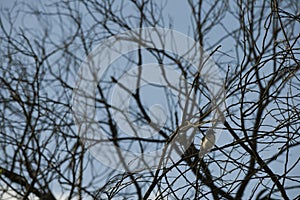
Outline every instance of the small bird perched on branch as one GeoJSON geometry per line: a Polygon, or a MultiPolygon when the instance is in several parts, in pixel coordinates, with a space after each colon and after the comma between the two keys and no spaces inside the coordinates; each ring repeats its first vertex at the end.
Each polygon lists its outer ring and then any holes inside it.
{"type": "Polygon", "coordinates": [[[205,136],[203,137],[200,148],[199,157],[201,159],[214,147],[215,143],[215,138],[216,140],[215,133],[211,127],[210,129],[208,129],[205,136]]]}

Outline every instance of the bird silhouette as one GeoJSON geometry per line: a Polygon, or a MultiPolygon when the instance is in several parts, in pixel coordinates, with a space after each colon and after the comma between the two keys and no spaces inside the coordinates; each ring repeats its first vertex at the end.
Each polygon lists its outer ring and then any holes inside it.
{"type": "Polygon", "coordinates": [[[199,158],[202,159],[205,155],[206,154],[214,147],[215,143],[215,138],[216,140],[215,133],[212,129],[213,128],[211,128],[207,130],[206,134],[203,138],[200,146],[199,158]]]}

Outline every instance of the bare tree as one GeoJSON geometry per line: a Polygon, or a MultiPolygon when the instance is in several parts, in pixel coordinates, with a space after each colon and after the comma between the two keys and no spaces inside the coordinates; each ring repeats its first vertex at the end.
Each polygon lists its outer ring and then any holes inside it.
{"type": "MultiPolygon", "coordinates": [[[[181,6],[191,19],[185,23],[188,35],[194,40],[198,51],[189,50],[197,58],[201,58],[200,65],[195,67],[192,62],[177,54],[162,48],[168,35],[158,35],[162,47],[158,48],[154,38],[142,37],[142,28],[150,27],[157,31],[161,27],[172,29],[178,18],[168,18],[168,8],[174,2],[144,0],[118,1],[98,1],[94,0],[60,1],[53,0],[46,3],[31,1],[19,2],[9,6],[2,5],[0,23],[1,62],[0,71],[0,141],[1,145],[0,194],[1,199],[119,199],[296,199],[300,184],[298,151],[300,147],[299,131],[300,107],[299,41],[300,19],[298,1],[202,1],[188,0],[181,6]],[[86,90],[95,90],[94,106],[97,117],[97,130],[106,136],[107,141],[94,135],[93,141],[84,138],[76,120],[72,95],[77,88],[79,79],[86,79],[77,72],[91,65],[93,49],[113,37],[118,41],[129,41],[139,48],[127,52],[113,61],[95,86],[86,90]],[[170,144],[179,156],[177,160],[172,160],[164,166],[164,153],[158,167],[142,167],[135,171],[130,170],[118,171],[102,163],[101,158],[113,163],[115,156],[120,160],[120,167],[125,168],[130,164],[122,152],[133,151],[146,154],[152,151],[165,148],[170,144]],[[212,60],[221,74],[225,98],[224,107],[221,111],[209,94],[210,90],[202,73],[208,58],[212,60]],[[147,63],[156,64],[163,73],[171,69],[184,78],[179,90],[171,84],[164,75],[166,86],[151,84],[143,86],[143,72],[147,63]],[[132,135],[126,135],[121,129],[116,118],[116,113],[124,114],[122,109],[113,105],[112,97],[116,87],[130,97],[127,121],[133,131],[132,135]],[[211,128],[221,133],[214,138],[214,147],[201,155],[201,140],[211,128]],[[171,93],[170,88],[191,99],[195,110],[182,103],[179,97],[171,93]],[[130,74],[135,66],[134,89],[122,82],[124,75],[130,74]],[[145,138],[141,129],[135,127],[149,127],[158,133],[145,138]],[[212,119],[215,109],[222,113],[217,127],[212,119]],[[96,151],[106,144],[115,148],[117,152],[96,151]],[[155,108],[151,114],[150,104],[162,104],[167,111],[155,108]],[[177,146],[179,141],[185,141],[184,151],[177,146]],[[167,116],[164,123],[160,125],[161,115],[167,116]],[[122,33],[133,33],[128,37],[123,37],[122,33]]],[[[146,160],[141,159],[140,166],[148,166],[146,160]]],[[[124,94],[118,99],[125,105],[124,94]]],[[[158,74],[148,74],[150,78],[158,74]]]]}

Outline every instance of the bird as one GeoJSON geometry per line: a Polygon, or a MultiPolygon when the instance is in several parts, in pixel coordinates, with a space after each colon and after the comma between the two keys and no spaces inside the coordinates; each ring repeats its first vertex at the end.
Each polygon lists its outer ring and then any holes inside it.
{"type": "Polygon", "coordinates": [[[207,130],[206,134],[203,138],[200,146],[199,157],[201,159],[214,147],[216,138],[215,133],[212,128],[211,128],[207,130]]]}

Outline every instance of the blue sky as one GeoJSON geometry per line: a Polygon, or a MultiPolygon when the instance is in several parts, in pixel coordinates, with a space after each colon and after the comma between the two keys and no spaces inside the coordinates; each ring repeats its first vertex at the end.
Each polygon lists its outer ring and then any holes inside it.
{"type": "MultiPolygon", "coordinates": [[[[193,37],[190,12],[186,1],[177,0],[167,1],[163,15],[166,20],[165,24],[167,28],[169,23],[172,23],[172,28],[178,31],[193,37]]],[[[209,52],[217,45],[221,44],[222,46],[219,53],[213,58],[217,61],[236,63],[238,63],[235,52],[232,39],[229,38],[221,41],[220,43],[216,44],[215,43],[227,34],[223,27],[218,26],[206,36],[204,41],[206,46],[204,47],[210,47],[208,50],[209,52]]],[[[18,18],[16,25],[23,28],[27,27],[27,28],[31,27],[39,30],[38,19],[32,17],[29,15],[25,15],[28,17],[22,18],[18,18]]],[[[224,25],[227,31],[233,31],[239,27],[238,21],[231,16],[227,15],[224,18],[224,25]]],[[[283,168],[282,163],[285,159],[284,156],[278,158],[276,162],[272,162],[269,167],[277,173],[282,173],[283,168]]],[[[53,28],[51,31],[53,40],[60,40],[60,38],[63,34],[60,30],[59,26],[54,23],[48,26],[53,28]]],[[[289,165],[296,163],[299,157],[297,153],[300,150],[298,146],[295,150],[289,153],[289,165]]],[[[216,145],[220,146],[232,142],[232,138],[227,134],[223,134],[218,141],[216,145]]],[[[268,157],[273,152],[278,150],[279,146],[275,144],[274,145],[262,153],[263,157],[268,157]]],[[[2,0],[0,3],[0,8],[11,8],[15,1],[7,0],[2,0]]],[[[26,2],[39,8],[48,10],[45,4],[32,0],[26,2]]],[[[212,172],[217,175],[225,172],[217,171],[218,166],[212,166],[212,172]]],[[[227,173],[226,177],[230,179],[236,176],[238,172],[227,173]]],[[[156,103],[160,101],[160,95],[154,96],[156,100],[146,102],[150,104],[154,102],[156,103]]],[[[296,175],[300,174],[299,168],[296,168],[290,173],[296,175]]],[[[80,49],[74,53],[79,56],[84,54],[80,49]]],[[[102,166],[100,171],[106,172],[106,167],[102,166]]],[[[294,193],[288,193],[292,196],[298,195],[294,189],[294,193]]],[[[232,99],[227,103],[231,103],[237,101],[237,99],[232,99]]],[[[74,80],[70,79],[70,85],[73,85],[74,80]]],[[[239,153],[233,153],[232,155],[238,157],[239,153]]],[[[251,192],[252,187],[249,187],[247,192],[251,192]]],[[[130,6],[129,8],[129,12],[134,12],[130,6]]],[[[86,179],[93,178],[87,174],[86,179]]],[[[255,187],[256,183],[254,182],[250,184],[255,187]]],[[[270,119],[266,119],[271,121],[267,123],[275,123],[270,119]]],[[[97,165],[101,165],[101,163],[94,161],[97,165]]],[[[249,96],[249,98],[257,98],[254,96],[249,96]]],[[[18,7],[22,5],[18,3],[18,7]]],[[[34,36],[30,39],[34,40],[34,36]]],[[[268,69],[266,69],[266,73],[268,73],[268,69]]],[[[299,27],[295,30],[299,30],[299,27]]],[[[72,70],[76,72],[76,69],[72,70]]],[[[222,166],[225,163],[221,163],[222,166]]],[[[187,176],[192,176],[191,174],[187,176]]],[[[145,101],[147,101],[146,97],[145,101]]]]}

